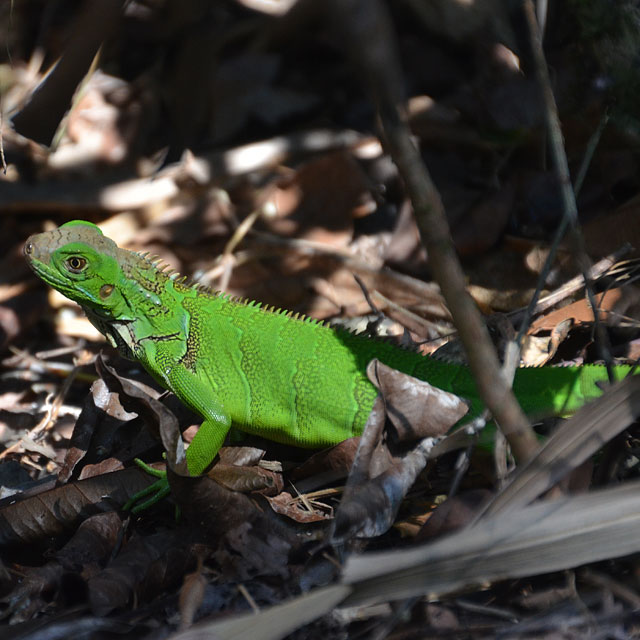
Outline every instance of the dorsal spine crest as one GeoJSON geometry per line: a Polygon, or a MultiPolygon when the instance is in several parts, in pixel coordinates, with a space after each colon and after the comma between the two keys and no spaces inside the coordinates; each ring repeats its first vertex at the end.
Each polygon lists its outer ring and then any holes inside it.
{"type": "MultiPolygon", "coordinates": [[[[343,331],[356,337],[360,334],[339,327],[334,327],[328,322],[317,319],[300,312],[295,312],[272,305],[266,305],[257,300],[236,296],[219,290],[215,290],[204,284],[192,281],[186,276],[180,275],[180,273],[165,263],[156,255],[151,255],[147,252],[127,252],[139,258],[147,268],[152,268],[157,275],[172,282],[174,287],[190,290],[201,296],[208,296],[218,299],[222,302],[257,310],[261,313],[280,315],[294,321],[327,328],[333,331],[343,331]]],[[[144,287],[133,277],[138,289],[144,291],[144,287]]]]}

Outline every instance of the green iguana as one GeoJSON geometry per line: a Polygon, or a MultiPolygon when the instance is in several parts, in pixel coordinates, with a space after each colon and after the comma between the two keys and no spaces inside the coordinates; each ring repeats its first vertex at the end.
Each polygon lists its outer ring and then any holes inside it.
{"type": "MultiPolygon", "coordinates": [[[[358,335],[291,312],[261,307],[260,303],[242,300],[187,284],[146,256],[120,248],[93,224],[74,220],[55,230],[31,236],[23,249],[31,268],[45,282],[82,306],[93,325],[127,358],[139,361],[161,385],[173,392],[204,421],[187,450],[188,471],[193,475],[201,474],[213,461],[232,424],[240,430],[282,443],[313,449],[333,445],[361,433],[378,393],[364,372],[372,358],[468,400],[472,417],[483,409],[472,377],[467,367],[443,362],[397,346],[391,342],[358,335]]],[[[568,415],[601,392],[596,383],[608,380],[604,366],[589,365],[580,367],[521,368],[516,371],[513,389],[525,413],[568,415]]],[[[616,378],[624,378],[630,367],[616,366],[616,378]]],[[[166,477],[161,488],[167,493],[166,477]]]]}

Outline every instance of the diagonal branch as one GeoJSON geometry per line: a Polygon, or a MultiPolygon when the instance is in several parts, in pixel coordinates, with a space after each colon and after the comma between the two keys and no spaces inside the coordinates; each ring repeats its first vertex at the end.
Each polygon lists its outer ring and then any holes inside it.
{"type": "Polygon", "coordinates": [[[517,460],[524,461],[537,450],[537,440],[526,418],[501,373],[500,364],[480,312],[466,290],[464,274],[456,253],[442,202],[418,150],[412,140],[403,110],[402,74],[396,51],[396,43],[385,8],[380,1],[334,0],[333,10],[342,28],[346,30],[351,53],[367,78],[380,118],[387,150],[397,166],[405,184],[429,258],[431,268],[449,308],[462,342],[481,397],[507,437],[517,460]]]}

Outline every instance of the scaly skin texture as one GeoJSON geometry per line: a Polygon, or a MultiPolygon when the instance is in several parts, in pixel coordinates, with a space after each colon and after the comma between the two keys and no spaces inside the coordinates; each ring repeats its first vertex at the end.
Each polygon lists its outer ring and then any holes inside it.
{"type": "MultiPolygon", "coordinates": [[[[141,362],[154,378],[203,418],[203,423],[187,451],[188,468],[192,476],[203,472],[215,457],[232,424],[243,431],[283,443],[312,448],[333,445],[362,432],[377,393],[364,371],[372,358],[467,399],[471,404],[470,416],[476,416],[483,407],[467,367],[447,363],[399,348],[391,343],[360,336],[285,312],[260,308],[259,303],[241,301],[186,284],[158,268],[150,258],[120,248],[91,223],[76,220],[57,229],[29,237],[24,251],[31,268],[40,278],[82,306],[91,322],[124,356],[141,362]]],[[[521,368],[515,374],[514,391],[525,412],[567,415],[601,393],[596,383],[608,379],[603,366],[521,368]]],[[[616,367],[616,377],[624,378],[630,367],[616,367]]]]}

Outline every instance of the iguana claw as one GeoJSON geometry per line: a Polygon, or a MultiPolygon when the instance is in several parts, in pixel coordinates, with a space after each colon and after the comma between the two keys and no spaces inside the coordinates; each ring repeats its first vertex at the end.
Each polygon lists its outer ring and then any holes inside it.
{"type": "Polygon", "coordinates": [[[170,489],[166,471],[159,470],[152,467],[141,460],[137,458],[133,460],[142,470],[151,475],[158,478],[158,480],[137,493],[128,500],[122,508],[126,511],[131,510],[132,513],[136,514],[150,507],[160,501],[170,493],[170,489]],[[151,495],[151,497],[138,504],[141,500],[151,495]]]}

